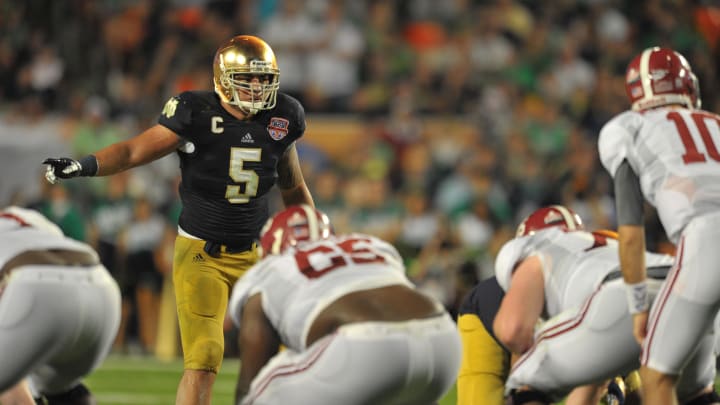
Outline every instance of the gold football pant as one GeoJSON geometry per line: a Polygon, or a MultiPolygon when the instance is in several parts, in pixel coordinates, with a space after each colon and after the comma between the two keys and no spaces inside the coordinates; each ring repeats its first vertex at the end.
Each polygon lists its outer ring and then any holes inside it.
{"type": "Polygon", "coordinates": [[[173,270],[173,279],[175,291],[179,324],[185,369],[213,371],[217,373],[221,365],[224,351],[224,343],[223,324],[230,294],[235,283],[257,260],[256,248],[249,251],[229,254],[222,251],[219,258],[210,257],[203,249],[205,241],[185,237],[178,235],[175,242],[173,270]]]}
{"type": "Polygon", "coordinates": [[[500,405],[504,404],[504,384],[509,373],[510,365],[510,355],[488,332],[476,314],[461,314],[458,319],[458,327],[462,341],[463,351],[460,369],[457,382],[457,391],[458,405],[471,405],[475,404],[500,405]]]}

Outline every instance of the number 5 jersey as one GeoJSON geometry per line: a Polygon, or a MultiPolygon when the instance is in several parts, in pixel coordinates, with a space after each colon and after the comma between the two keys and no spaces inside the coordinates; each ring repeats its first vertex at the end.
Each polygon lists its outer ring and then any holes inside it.
{"type": "Polygon", "coordinates": [[[177,151],[179,157],[182,176],[179,192],[183,207],[179,220],[179,227],[185,232],[197,238],[235,246],[249,245],[256,237],[268,217],[268,193],[278,178],[277,166],[282,156],[304,133],[306,127],[304,110],[298,101],[282,92],[278,94],[276,107],[271,110],[263,111],[246,120],[239,120],[223,108],[217,95],[209,91],[189,91],[180,94],[168,100],[158,120],[160,124],[170,129],[183,139],[184,143],[177,151]]]}
{"type": "Polygon", "coordinates": [[[623,160],[627,160],[632,169],[638,176],[644,196],[656,209],[670,241],[677,243],[681,232],[694,217],[720,210],[720,119],[717,115],[701,110],[662,107],[642,112],[627,111],[613,118],[601,129],[598,148],[602,163],[613,178],[623,160]]]}
{"type": "Polygon", "coordinates": [[[248,298],[257,293],[262,293],[262,304],[264,312],[288,347],[297,351],[305,349],[307,334],[317,315],[332,302],[348,293],[392,285],[413,285],[406,277],[401,257],[393,246],[375,237],[362,234],[352,234],[332,237],[321,241],[305,243],[296,248],[289,248],[281,254],[267,256],[247,272],[234,287],[227,312],[233,315],[236,325],[240,325],[241,310],[248,298]]]}

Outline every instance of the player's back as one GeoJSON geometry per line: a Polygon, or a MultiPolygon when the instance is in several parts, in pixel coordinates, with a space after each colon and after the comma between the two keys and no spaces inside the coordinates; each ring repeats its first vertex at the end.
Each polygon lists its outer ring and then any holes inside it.
{"type": "Polygon", "coordinates": [[[676,242],[680,232],[692,218],[720,210],[720,153],[718,149],[720,142],[720,117],[707,111],[663,107],[641,112],[628,111],[614,118],[601,131],[599,144],[600,154],[604,164],[611,169],[625,158],[639,177],[643,193],[649,202],[655,206],[670,240],[676,242]]]}
{"type": "Polygon", "coordinates": [[[288,346],[294,349],[305,349],[305,339],[315,317],[326,307],[340,297],[352,292],[394,285],[412,285],[406,277],[402,261],[393,246],[370,235],[350,234],[303,244],[280,255],[268,256],[249,271],[236,285],[230,305],[232,309],[256,292],[261,292],[263,296],[263,309],[288,346]]]}
{"type": "MultiPolygon", "coordinates": [[[[546,316],[554,316],[566,309],[581,305],[605,278],[610,273],[619,270],[618,245],[617,240],[598,232],[577,231],[567,232],[557,228],[551,228],[529,235],[511,240],[502,248],[496,261],[496,273],[498,281],[506,292],[509,287],[513,271],[518,263],[528,257],[536,255],[540,257],[543,267],[546,309],[546,316]]],[[[646,258],[646,266],[672,265],[671,256],[647,253],[646,258]]]]}
{"type": "Polygon", "coordinates": [[[24,222],[29,218],[21,216],[9,215],[4,213],[0,215],[0,248],[0,268],[9,260],[21,253],[31,250],[58,249],[86,252],[91,255],[96,256],[94,250],[87,244],[74,240],[63,235],[59,228],[55,229],[48,225],[47,227],[34,225],[24,222]]]}

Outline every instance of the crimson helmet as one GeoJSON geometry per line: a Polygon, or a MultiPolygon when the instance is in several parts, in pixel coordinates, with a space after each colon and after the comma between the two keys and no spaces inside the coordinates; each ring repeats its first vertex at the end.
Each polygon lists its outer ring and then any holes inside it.
{"type": "Polygon", "coordinates": [[[565,231],[571,231],[584,229],[581,218],[572,210],[566,207],[559,205],[553,205],[538,209],[525,218],[518,227],[516,233],[516,237],[524,236],[533,234],[537,231],[547,228],[554,227],[559,227],[565,231]]]}
{"type": "Polygon", "coordinates": [[[638,111],[670,104],[681,104],[689,108],[701,108],[701,102],[698,81],[688,62],[680,53],[668,48],[653,47],[646,49],[629,63],[626,73],[625,84],[627,94],[632,104],[632,109],[638,111]]]}
{"type": "Polygon", "coordinates": [[[328,238],[333,232],[327,215],[320,211],[308,205],[303,204],[289,207],[275,215],[266,222],[260,233],[260,256],[275,254],[279,254],[288,248],[296,245],[301,242],[310,241],[314,241],[328,238]]]}

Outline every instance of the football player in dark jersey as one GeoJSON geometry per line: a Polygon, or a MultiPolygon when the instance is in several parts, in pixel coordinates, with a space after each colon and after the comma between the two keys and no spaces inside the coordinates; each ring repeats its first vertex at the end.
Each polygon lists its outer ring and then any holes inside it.
{"type": "Polygon", "coordinates": [[[463,346],[463,352],[457,384],[458,405],[467,405],[483,403],[490,405],[500,405],[504,403],[504,386],[510,370],[511,352],[502,346],[493,333],[492,327],[494,319],[503,297],[504,293],[494,276],[479,282],[465,297],[459,309],[457,324],[460,333],[463,346]]]}
{"type": "MultiPolygon", "coordinates": [[[[457,405],[483,404],[488,405],[501,405],[506,403],[504,396],[505,386],[512,364],[517,358],[499,342],[493,331],[493,323],[505,293],[498,283],[496,277],[492,276],[479,282],[464,298],[458,312],[457,326],[461,336],[463,350],[457,384],[457,405]]],[[[601,395],[600,404],[614,404],[613,400],[622,397],[627,404],[639,403],[638,395],[640,385],[638,371],[633,371],[624,378],[620,377],[611,380],[603,392],[597,392],[597,388],[590,385],[577,388],[564,400],[566,404],[586,403],[589,396],[601,395]]]]}
{"type": "Polygon", "coordinates": [[[240,276],[257,261],[254,241],[269,215],[268,192],[276,183],[285,205],[314,204],[303,177],[294,142],[303,135],[306,126],[303,107],[296,99],[279,92],[279,70],[272,48],[259,38],[240,34],[222,45],[216,52],[213,65],[214,91],[187,91],[169,99],[163,108],[157,125],[128,140],[114,144],[78,160],[67,158],[48,158],[43,163],[47,165],[46,179],[51,182],[78,176],[107,176],[153,161],[174,152],[178,153],[182,178],[179,193],[183,205],[175,246],[173,274],[184,360],[184,372],[177,393],[177,404],[209,404],[212,386],[221,363],[224,350],[223,322],[231,288],[240,276]]]}

